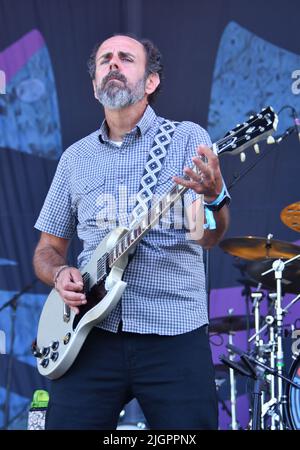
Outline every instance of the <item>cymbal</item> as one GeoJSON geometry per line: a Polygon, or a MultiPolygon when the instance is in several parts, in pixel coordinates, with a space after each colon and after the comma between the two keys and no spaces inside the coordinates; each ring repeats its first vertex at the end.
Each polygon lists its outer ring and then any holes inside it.
{"type": "MultiPolygon", "coordinates": [[[[247,317],[243,315],[237,315],[235,316],[230,316],[218,317],[210,319],[209,326],[209,332],[223,333],[227,333],[233,331],[239,331],[247,329],[247,317]]],[[[254,317],[250,315],[249,322],[249,327],[254,329],[254,317]]]]}
{"type": "Polygon", "coordinates": [[[280,217],[282,222],[287,226],[295,231],[300,232],[300,201],[295,203],[294,203],[287,206],[281,211],[280,217]]]}
{"type": "MultiPolygon", "coordinates": [[[[276,281],[274,275],[274,271],[262,277],[261,274],[266,271],[272,268],[272,264],[276,259],[267,259],[265,260],[257,261],[253,261],[247,264],[246,271],[250,278],[262,284],[265,288],[269,289],[276,290],[276,281]]],[[[282,274],[282,289],[284,293],[292,293],[296,294],[300,293],[300,260],[295,260],[285,266],[284,270],[282,274]]]]}
{"type": "Polygon", "coordinates": [[[235,237],[226,239],[220,242],[219,246],[227,253],[248,260],[259,260],[269,258],[283,258],[288,259],[300,253],[300,246],[288,242],[277,240],[251,236],[247,236],[243,237],[235,237]]]}

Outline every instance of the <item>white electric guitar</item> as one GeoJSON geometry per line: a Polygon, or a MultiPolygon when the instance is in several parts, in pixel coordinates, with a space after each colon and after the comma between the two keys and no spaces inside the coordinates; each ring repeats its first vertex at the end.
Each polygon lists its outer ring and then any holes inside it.
{"type": "MultiPolygon", "coordinates": [[[[53,289],[47,299],[43,308],[39,322],[37,338],[32,350],[37,359],[37,366],[40,373],[51,379],[59,378],[69,369],[77,356],[91,328],[103,320],[119,302],[127,284],[122,279],[123,273],[128,263],[128,256],[133,253],[137,244],[142,238],[174,204],[187,190],[187,188],[174,184],[173,188],[154,205],[149,213],[145,216],[131,229],[121,227],[117,228],[108,234],[97,247],[86,267],[81,271],[83,279],[87,303],[79,307],[80,311],[77,315],[65,304],[57,291],[53,289]]],[[[223,153],[238,154],[248,147],[265,138],[276,130],[278,119],[272,108],[268,107],[262,110],[259,114],[250,117],[248,121],[239,125],[214,144],[213,148],[219,155],[223,153]]]]}

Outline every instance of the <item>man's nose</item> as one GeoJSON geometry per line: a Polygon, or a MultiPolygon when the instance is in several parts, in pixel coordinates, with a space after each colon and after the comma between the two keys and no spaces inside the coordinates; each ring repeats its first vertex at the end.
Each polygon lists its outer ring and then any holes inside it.
{"type": "Polygon", "coordinates": [[[114,55],[110,61],[110,70],[114,70],[119,69],[119,66],[117,58],[114,55]]]}

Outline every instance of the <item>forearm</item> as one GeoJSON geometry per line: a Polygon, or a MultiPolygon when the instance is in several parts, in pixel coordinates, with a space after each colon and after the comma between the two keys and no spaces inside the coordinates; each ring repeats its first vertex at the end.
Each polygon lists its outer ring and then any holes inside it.
{"type": "Polygon", "coordinates": [[[34,255],[33,262],[35,272],[38,278],[45,283],[53,287],[54,283],[53,282],[55,274],[59,267],[66,264],[66,256],[60,253],[53,247],[49,245],[42,248],[37,248],[34,255]]]}
{"type": "Polygon", "coordinates": [[[217,244],[221,240],[228,228],[229,224],[230,217],[229,213],[229,209],[227,205],[224,205],[220,210],[213,213],[216,224],[216,230],[211,230],[207,229],[205,230],[202,238],[198,242],[203,248],[207,249],[211,248],[217,244]]]}

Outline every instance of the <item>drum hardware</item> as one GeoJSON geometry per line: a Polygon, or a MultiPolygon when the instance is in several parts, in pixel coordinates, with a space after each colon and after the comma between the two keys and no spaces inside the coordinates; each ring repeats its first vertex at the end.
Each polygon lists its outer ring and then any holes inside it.
{"type": "MultiPolygon", "coordinates": [[[[265,320],[266,322],[255,334],[250,337],[249,342],[250,343],[255,339],[257,339],[257,335],[261,335],[268,327],[270,319],[267,320],[267,317],[272,317],[273,321],[275,321],[274,320],[273,316],[266,316],[265,320]]],[[[287,305],[284,307],[283,312],[284,315],[288,313],[288,311],[300,298],[300,294],[299,294],[287,305]]],[[[274,295],[278,295],[273,293],[271,294],[268,295],[274,295]]]]}
{"type": "MultiPolygon", "coordinates": [[[[283,344],[283,320],[288,311],[300,298],[300,252],[300,247],[287,242],[274,240],[273,235],[269,234],[266,239],[249,236],[240,238],[232,238],[221,242],[220,246],[225,251],[234,256],[250,260],[243,269],[243,279],[245,271],[251,278],[248,284],[244,283],[249,292],[253,305],[254,320],[252,317],[252,329],[254,321],[255,334],[248,338],[248,347],[254,339],[254,349],[251,353],[247,347],[250,359],[240,354],[240,362],[233,361],[234,346],[229,343],[227,347],[229,351],[230,359],[223,355],[220,359],[232,370],[255,380],[252,401],[252,410],[251,429],[281,429],[288,428],[286,416],[286,410],[292,404],[295,411],[293,415],[292,428],[300,427],[300,366],[297,370],[297,383],[287,384],[289,396],[283,388],[283,381],[290,381],[283,373],[284,357],[283,344]],[[263,286],[276,292],[269,292],[267,297],[270,303],[263,325],[260,315],[261,305],[264,295],[260,290],[263,286]],[[282,297],[285,292],[297,294],[286,307],[282,307],[282,297]],[[258,281],[258,286],[256,292],[251,292],[250,288],[252,280],[258,281]],[[262,338],[262,334],[266,329],[268,333],[267,340],[262,338]],[[297,398],[298,403],[292,403],[293,398],[297,398]],[[251,358],[254,358],[251,369],[251,358]]],[[[242,329],[241,324],[243,320],[237,316],[236,320],[230,317],[227,322],[231,329],[242,329]],[[235,323],[230,324],[230,319],[235,323]]],[[[220,332],[226,332],[219,322],[214,322],[213,327],[220,332]]],[[[296,375],[289,373],[291,378],[296,375]]]]}
{"type": "MultiPolygon", "coordinates": [[[[254,313],[254,317],[255,329],[256,333],[259,330],[260,326],[260,304],[264,296],[265,295],[261,292],[257,291],[250,294],[250,297],[252,301],[254,313]]],[[[255,341],[255,344],[258,349],[260,345],[261,344],[260,339],[258,334],[255,340],[255,341]]]]}
{"type": "MultiPolygon", "coordinates": [[[[284,262],[280,259],[274,261],[272,265],[272,269],[262,273],[262,277],[274,271],[274,275],[276,282],[276,293],[275,306],[274,308],[275,312],[276,334],[276,345],[273,346],[276,347],[276,356],[273,357],[276,361],[277,371],[277,376],[276,397],[278,402],[279,410],[278,408],[279,418],[281,419],[283,418],[284,410],[283,410],[285,399],[283,389],[283,385],[282,376],[284,363],[283,358],[283,345],[282,341],[283,335],[283,318],[284,314],[282,306],[282,275],[285,267],[295,260],[300,258],[300,254],[295,256],[284,262]]],[[[283,430],[284,426],[283,421],[284,420],[279,420],[279,429],[283,430]]],[[[275,352],[271,352],[273,356],[275,352]]],[[[272,426],[275,426],[273,422],[272,426]]]]}
{"type": "MultiPolygon", "coordinates": [[[[230,367],[229,369],[230,381],[230,394],[231,416],[231,429],[233,430],[237,430],[241,427],[240,426],[237,421],[237,417],[236,410],[237,407],[236,402],[237,397],[236,386],[236,382],[234,369],[230,367]]],[[[232,345],[233,345],[233,337],[235,333],[233,332],[229,332],[228,335],[228,343],[232,345]]],[[[233,361],[235,358],[235,354],[229,350],[228,352],[229,354],[229,360],[233,361]]]]}
{"type": "MultiPolygon", "coordinates": [[[[261,396],[266,384],[266,374],[270,374],[285,381],[295,388],[300,390],[300,384],[295,383],[294,381],[286,377],[279,372],[278,369],[273,369],[264,363],[258,360],[257,358],[233,345],[227,344],[228,349],[240,356],[241,362],[234,362],[234,363],[227,358],[223,356],[220,357],[221,361],[230,366],[235,370],[237,370],[242,374],[252,378],[255,380],[252,398],[252,409],[251,430],[258,430],[262,428],[262,419],[261,396]]],[[[275,410],[274,406],[280,407],[278,399],[270,399],[269,406],[272,405],[272,409],[275,410]]],[[[265,415],[269,408],[265,407],[263,411],[265,415]]],[[[279,413],[280,422],[282,422],[283,415],[279,413]]]]}
{"type": "MultiPolygon", "coordinates": [[[[233,430],[237,430],[241,427],[237,421],[236,406],[237,393],[236,388],[236,382],[234,370],[230,367],[229,369],[230,385],[230,394],[231,416],[231,429],[233,430]]],[[[228,344],[233,345],[233,338],[235,334],[235,332],[229,329],[228,334],[228,344]]],[[[230,361],[234,361],[235,357],[235,354],[229,350],[228,349],[229,359],[230,361]]],[[[231,308],[228,311],[229,316],[227,317],[232,318],[234,310],[235,309],[231,308]]]]}
{"type": "MultiPolygon", "coordinates": [[[[276,281],[274,280],[274,276],[270,273],[263,277],[261,274],[265,272],[272,267],[275,260],[271,258],[269,259],[253,261],[247,264],[246,268],[246,272],[250,279],[258,282],[262,284],[264,288],[276,291],[276,281]]],[[[293,263],[288,265],[285,269],[284,274],[282,278],[282,289],[284,293],[292,293],[297,294],[300,290],[300,261],[293,260],[293,263]]]]}

